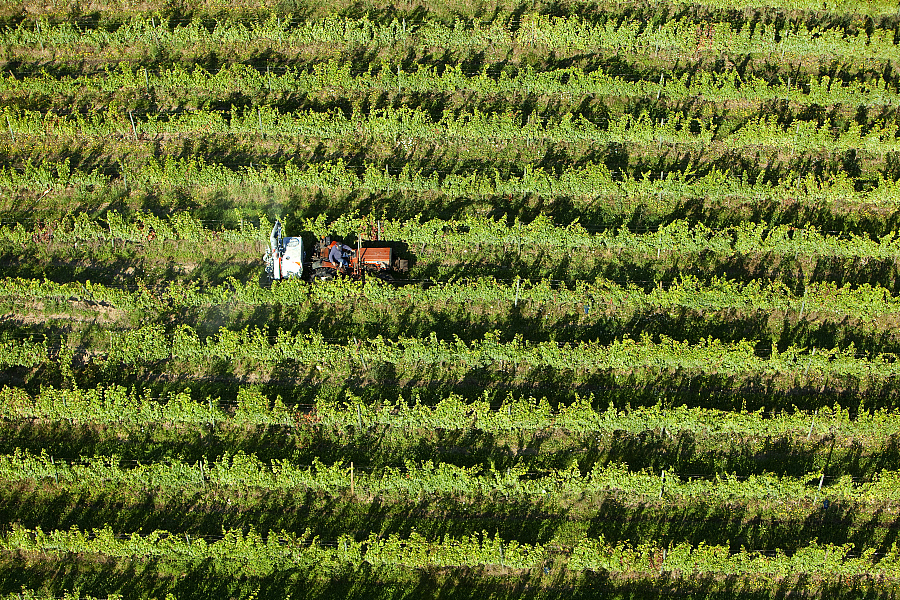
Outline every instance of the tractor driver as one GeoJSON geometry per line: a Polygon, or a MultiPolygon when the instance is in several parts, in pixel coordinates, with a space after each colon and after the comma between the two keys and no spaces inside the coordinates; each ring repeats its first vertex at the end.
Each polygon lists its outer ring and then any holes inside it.
{"type": "Polygon", "coordinates": [[[349,264],[348,260],[344,257],[345,252],[352,252],[352,248],[344,244],[336,243],[331,248],[328,257],[329,262],[341,268],[346,268],[349,264]]]}

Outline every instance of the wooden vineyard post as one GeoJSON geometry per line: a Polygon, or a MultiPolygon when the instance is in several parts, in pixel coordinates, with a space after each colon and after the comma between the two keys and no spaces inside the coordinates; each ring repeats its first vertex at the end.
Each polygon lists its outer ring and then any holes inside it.
{"type": "Polygon", "coordinates": [[[354,474],[354,465],[352,461],[351,460],[350,467],[351,491],[351,495],[355,495],[354,474]]]}
{"type": "Polygon", "coordinates": [[[137,136],[135,123],[132,112],[130,109],[128,112],[131,124],[133,135],[136,142],[138,140],[138,136],[137,136]]]}

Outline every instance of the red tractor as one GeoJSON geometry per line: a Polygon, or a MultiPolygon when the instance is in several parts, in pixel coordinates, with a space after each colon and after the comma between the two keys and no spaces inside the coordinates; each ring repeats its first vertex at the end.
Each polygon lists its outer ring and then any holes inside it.
{"type": "Polygon", "coordinates": [[[306,256],[302,239],[298,237],[284,237],[280,222],[276,221],[270,237],[270,251],[263,257],[272,280],[306,276],[311,281],[321,281],[343,276],[361,280],[368,276],[373,276],[385,281],[393,281],[393,274],[408,272],[408,261],[394,258],[392,246],[376,240],[363,241],[361,237],[357,239],[356,247],[348,246],[327,236],[314,242],[312,256],[306,256]]]}

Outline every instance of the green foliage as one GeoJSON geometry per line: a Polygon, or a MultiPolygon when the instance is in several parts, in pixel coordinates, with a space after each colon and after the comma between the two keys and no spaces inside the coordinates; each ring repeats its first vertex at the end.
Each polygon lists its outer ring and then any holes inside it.
{"type": "MultiPolygon", "coordinates": [[[[254,532],[224,531],[221,540],[211,541],[155,531],[144,534],[117,535],[108,529],[55,531],[30,530],[16,526],[0,540],[0,547],[7,551],[61,556],[70,553],[125,559],[143,556],[169,562],[182,563],[206,560],[215,561],[227,572],[252,576],[270,574],[278,570],[315,567],[322,574],[365,563],[377,567],[386,565],[410,568],[473,565],[497,565],[516,570],[531,569],[542,565],[548,557],[548,550],[539,545],[525,545],[491,536],[486,532],[466,538],[429,541],[414,533],[406,540],[393,535],[383,540],[373,535],[361,542],[344,535],[333,545],[326,545],[308,532],[299,536],[284,532],[264,538],[254,532]]],[[[598,570],[610,573],[649,574],[658,569],[677,572],[683,575],[705,573],[755,575],[768,580],[785,578],[797,574],[816,574],[830,579],[863,574],[888,578],[896,577],[899,569],[896,547],[877,561],[871,549],[854,557],[852,545],[838,547],[814,543],[791,556],[778,552],[771,557],[749,549],[730,554],[727,547],[677,545],[663,555],[662,549],[650,546],[610,545],[601,539],[587,539],[571,549],[554,549],[557,557],[571,570],[598,570]]]]}
{"type": "Polygon", "coordinates": [[[546,52],[555,50],[570,54],[581,52],[625,52],[648,55],[658,53],[687,56],[728,52],[789,60],[826,53],[845,60],[897,60],[899,56],[890,29],[876,29],[870,36],[865,30],[849,36],[838,30],[822,30],[802,24],[785,33],[772,24],[762,23],[753,28],[737,28],[726,22],[706,23],[708,35],[698,36],[693,19],[671,19],[655,28],[647,29],[642,21],[629,19],[597,23],[578,16],[555,17],[547,15],[525,14],[515,30],[498,21],[484,24],[480,21],[457,19],[452,25],[430,20],[409,29],[400,19],[376,24],[367,17],[353,18],[330,15],[318,21],[303,21],[291,26],[291,20],[271,19],[249,23],[218,21],[211,29],[199,20],[166,28],[153,17],[132,20],[113,30],[95,29],[81,30],[71,23],[39,24],[23,22],[0,33],[0,41],[13,56],[36,51],[38,47],[73,53],[86,52],[145,60],[152,56],[152,49],[164,48],[168,54],[187,60],[204,52],[229,50],[236,62],[254,52],[273,51],[296,53],[298,49],[319,46],[336,53],[361,47],[388,48],[395,45],[418,46],[453,51],[477,51],[495,47],[546,52]]]}
{"type": "Polygon", "coordinates": [[[0,417],[11,421],[26,420],[102,424],[181,424],[197,426],[216,424],[259,426],[277,425],[339,432],[354,428],[360,431],[379,426],[404,431],[480,431],[493,433],[559,430],[576,433],[602,433],[662,431],[674,436],[684,432],[708,436],[802,437],[816,429],[841,438],[875,441],[887,439],[900,430],[900,416],[892,410],[863,410],[851,417],[848,409],[837,406],[820,408],[814,414],[796,409],[775,411],[734,412],[682,405],[677,407],[597,408],[592,396],[577,396],[575,403],[552,410],[546,399],[509,396],[499,407],[486,399],[473,401],[453,394],[431,405],[398,397],[396,402],[370,406],[357,398],[338,403],[324,393],[309,410],[288,407],[279,399],[272,400],[257,389],[241,388],[234,411],[224,409],[217,399],[197,398],[188,392],[172,393],[163,398],[155,398],[148,393],[130,392],[119,385],[88,389],[61,389],[45,386],[40,393],[33,396],[19,388],[4,387],[0,392],[0,417]]]}
{"type": "Polygon", "coordinates": [[[809,0],[646,5],[637,3],[407,6],[240,3],[230,14],[209,3],[74,6],[65,18],[54,0],[6,18],[0,34],[5,70],[0,80],[0,191],[3,195],[1,302],[0,470],[8,522],[0,523],[0,594],[12,597],[279,597],[327,582],[324,596],[577,596],[658,594],[768,597],[785,591],[828,598],[882,587],[886,598],[900,576],[892,517],[900,498],[897,462],[896,358],[898,166],[896,6],[884,1],[813,3],[809,0]],[[296,235],[353,238],[377,229],[423,286],[350,281],[256,283],[275,215],[296,235]]]}

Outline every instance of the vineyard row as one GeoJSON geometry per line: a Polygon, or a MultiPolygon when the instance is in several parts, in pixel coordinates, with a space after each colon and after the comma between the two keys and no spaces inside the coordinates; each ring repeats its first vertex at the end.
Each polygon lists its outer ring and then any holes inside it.
{"type": "Polygon", "coordinates": [[[531,95],[555,97],[577,104],[586,97],[633,99],[654,98],[677,103],[697,98],[715,104],[737,102],[736,110],[746,110],[748,103],[758,108],[774,101],[785,101],[798,106],[900,106],[900,93],[880,76],[865,82],[852,81],[844,82],[825,75],[769,81],[752,75],[741,77],[733,70],[720,73],[705,71],[646,80],[606,72],[602,67],[588,72],[577,66],[538,72],[527,66],[513,75],[503,72],[497,77],[487,76],[486,72],[467,72],[459,64],[442,69],[418,64],[414,70],[405,70],[389,65],[379,66],[378,71],[355,71],[345,63],[332,60],[315,64],[309,72],[288,67],[261,71],[240,63],[231,63],[212,73],[198,66],[187,68],[177,65],[165,69],[141,68],[126,62],[110,65],[101,76],[56,77],[43,73],[16,78],[13,74],[0,76],[0,96],[11,105],[27,106],[36,101],[61,98],[51,103],[78,107],[93,97],[106,110],[121,112],[131,109],[140,114],[145,112],[143,99],[152,92],[161,107],[181,108],[185,106],[200,107],[227,90],[251,99],[255,105],[265,105],[298,94],[351,96],[376,92],[452,94],[466,92],[466,104],[471,102],[470,93],[486,97],[531,95]]]}
{"type": "Polygon", "coordinates": [[[260,575],[291,569],[313,569],[322,574],[368,563],[374,567],[393,566],[412,568],[458,566],[493,565],[516,569],[537,569],[552,560],[562,561],[570,571],[592,570],[641,576],[655,576],[659,571],[685,576],[707,573],[746,576],[762,582],[795,577],[799,574],[814,575],[830,579],[864,576],[895,579],[900,575],[900,553],[895,545],[887,554],[878,555],[875,548],[854,549],[853,544],[838,546],[813,543],[792,554],[744,549],[732,554],[727,546],[715,546],[682,544],[664,549],[645,544],[634,547],[624,543],[614,546],[601,539],[587,538],[572,548],[524,544],[483,533],[462,538],[431,541],[414,532],[404,539],[394,535],[381,539],[373,532],[367,540],[357,541],[350,535],[341,536],[336,542],[324,543],[309,532],[299,535],[283,532],[264,538],[255,532],[225,531],[221,539],[214,541],[161,531],[144,534],[117,535],[108,528],[88,532],[76,529],[45,532],[17,526],[0,539],[0,551],[48,554],[59,556],[96,555],[119,558],[170,560],[178,562],[211,561],[219,564],[230,563],[234,569],[245,574],[260,575]]]}
{"type": "Polygon", "coordinates": [[[68,161],[35,165],[28,161],[22,168],[8,167],[0,169],[0,188],[15,192],[45,192],[70,188],[96,193],[103,188],[143,190],[147,193],[164,194],[179,190],[197,198],[214,190],[240,190],[243,199],[249,186],[275,191],[294,188],[351,192],[427,194],[478,201],[492,199],[500,209],[507,200],[524,195],[571,199],[577,206],[591,206],[599,199],[606,200],[618,214],[634,212],[639,206],[646,214],[668,214],[691,198],[701,198],[711,204],[724,204],[737,199],[757,203],[770,202],[848,208],[873,214],[873,210],[894,210],[900,202],[900,183],[878,174],[870,189],[856,192],[854,181],[841,171],[826,180],[819,180],[812,173],[785,172],[778,185],[760,181],[751,184],[745,176],[738,177],[714,168],[702,175],[689,171],[647,172],[637,178],[625,172],[612,173],[605,165],[592,164],[567,169],[556,175],[541,167],[525,164],[521,175],[513,174],[504,175],[497,171],[460,173],[424,172],[405,167],[398,172],[374,165],[352,166],[341,161],[310,164],[299,166],[289,162],[281,166],[237,165],[233,167],[196,160],[167,159],[161,162],[152,159],[139,166],[120,165],[115,175],[71,168],[68,161]]]}
{"type": "MultiPolygon", "coordinates": [[[[862,258],[887,261],[900,260],[900,236],[894,231],[875,239],[867,236],[823,233],[814,228],[802,229],[786,225],[772,227],[759,223],[745,222],[738,226],[716,229],[686,220],[676,220],[653,231],[637,233],[625,229],[591,232],[578,222],[565,226],[555,224],[547,216],[540,216],[528,223],[489,219],[473,216],[458,220],[420,219],[376,221],[353,213],[345,213],[330,222],[325,214],[288,225],[295,233],[307,232],[319,237],[329,234],[345,237],[363,234],[408,245],[411,252],[422,255],[427,248],[438,251],[444,256],[477,260],[485,248],[523,252],[572,250],[604,256],[651,258],[706,255],[733,256],[778,256],[796,258],[862,258]]],[[[128,219],[111,210],[104,218],[94,219],[83,213],[51,223],[37,223],[28,228],[22,223],[0,226],[0,243],[16,248],[27,248],[29,244],[52,242],[57,245],[74,245],[79,243],[125,241],[152,245],[172,241],[226,244],[251,244],[261,249],[268,239],[271,223],[264,217],[259,218],[259,226],[241,218],[238,229],[213,229],[183,211],[167,217],[138,213],[128,219]]],[[[882,290],[860,288],[859,295],[887,300],[882,290]]]]}
{"type": "Polygon", "coordinates": [[[0,390],[0,418],[12,421],[35,419],[44,421],[101,424],[178,424],[202,426],[281,426],[316,430],[323,434],[333,431],[365,432],[380,428],[391,428],[411,433],[430,430],[455,431],[481,431],[491,433],[558,430],[570,432],[599,434],[621,432],[639,434],[651,431],[676,436],[683,432],[705,437],[789,437],[806,438],[826,432],[835,438],[877,442],[886,440],[900,431],[900,415],[890,410],[860,410],[852,419],[846,408],[825,406],[812,413],[795,409],[770,412],[723,411],[684,405],[665,409],[666,393],[660,392],[660,404],[647,407],[598,409],[592,395],[577,396],[573,403],[554,410],[546,399],[508,396],[499,406],[486,399],[467,399],[452,394],[432,405],[422,404],[418,396],[406,398],[398,394],[397,401],[373,406],[352,395],[339,402],[323,393],[313,405],[287,407],[280,399],[272,400],[254,388],[241,388],[233,405],[209,398],[196,400],[189,392],[171,393],[159,399],[137,392],[130,393],[120,386],[102,386],[90,389],[59,389],[46,386],[33,396],[21,389],[5,387],[0,390]]]}
{"type": "MultiPolygon", "coordinates": [[[[874,19],[896,17],[896,5],[888,0],[836,0],[825,6],[815,0],[722,0],[694,0],[683,10],[708,16],[710,10],[728,12],[741,12],[756,18],[771,17],[773,8],[776,15],[783,12],[788,26],[795,20],[813,19],[824,24],[833,22],[840,14],[860,27],[866,16],[874,19]]],[[[151,0],[138,5],[122,5],[117,2],[95,2],[92,6],[96,12],[90,15],[70,11],[70,6],[64,2],[58,0],[33,7],[26,15],[33,20],[61,18],[85,27],[98,25],[109,28],[129,19],[165,15],[168,23],[187,23],[196,18],[208,19],[222,18],[218,5],[202,3],[190,15],[172,13],[169,6],[160,0],[151,0]]],[[[421,13],[416,4],[412,8],[384,11],[383,2],[369,2],[363,6],[375,14],[387,13],[410,23],[419,23],[428,20],[440,21],[449,18],[477,18],[478,14],[495,13],[494,20],[518,24],[520,17],[513,10],[514,5],[496,2],[483,6],[462,1],[429,6],[427,12],[421,13]]],[[[665,20],[671,13],[680,14],[671,2],[659,2],[648,6],[640,2],[616,0],[603,0],[592,3],[587,15],[617,15],[639,9],[638,14],[653,14],[654,20],[665,20]]],[[[232,20],[256,20],[268,18],[273,14],[273,7],[265,2],[257,0],[242,3],[240,8],[229,15],[232,20]]],[[[308,6],[311,16],[339,12],[345,8],[343,3],[336,5],[308,6]]],[[[297,24],[305,19],[290,13],[275,12],[277,21],[286,20],[297,24]]],[[[556,11],[565,14],[582,11],[569,5],[560,5],[556,11]]],[[[527,5],[530,10],[545,10],[546,2],[535,2],[527,5]]]]}
{"type": "Polygon", "coordinates": [[[349,465],[342,461],[326,466],[315,457],[311,466],[297,465],[286,459],[274,459],[269,465],[253,455],[238,453],[190,464],[174,459],[122,468],[117,457],[84,457],[79,462],[58,461],[44,454],[37,456],[17,450],[13,455],[0,455],[0,479],[8,483],[38,481],[73,488],[99,489],[105,486],[138,492],[149,489],[211,486],[241,490],[292,491],[313,491],[334,495],[353,493],[365,497],[413,497],[420,495],[550,500],[588,496],[605,496],[650,503],[664,497],[670,500],[744,503],[758,501],[807,507],[826,495],[829,501],[893,504],[900,500],[900,472],[884,470],[877,471],[871,481],[856,482],[848,475],[831,479],[824,492],[812,482],[824,481],[824,473],[809,473],[801,477],[779,476],[766,473],[741,477],[723,473],[711,478],[688,476],[684,478],[673,472],[630,471],[624,464],[596,464],[583,476],[576,461],[570,468],[534,472],[528,464],[518,463],[505,469],[477,466],[467,467],[429,461],[418,464],[408,460],[404,466],[375,469],[349,465]]]}
{"type": "Polygon", "coordinates": [[[617,379],[656,377],[666,374],[677,374],[681,377],[702,375],[741,380],[764,378],[781,386],[840,384],[853,386],[860,391],[892,380],[900,374],[900,363],[892,353],[860,358],[853,344],[844,349],[812,349],[791,346],[780,352],[776,347],[766,356],[759,356],[752,342],[725,343],[712,338],[693,345],[662,336],[657,343],[644,336],[638,341],[626,339],[608,344],[586,341],[569,344],[524,341],[520,338],[502,343],[499,332],[490,332],[482,340],[440,340],[434,333],[428,338],[385,339],[380,336],[355,343],[331,343],[317,333],[292,334],[282,329],[273,337],[265,329],[219,330],[218,334],[202,338],[190,326],[180,325],[169,335],[161,325],[147,325],[138,329],[108,332],[107,342],[82,348],[63,345],[53,353],[47,341],[7,339],[0,341],[0,365],[7,368],[16,366],[32,368],[52,362],[52,354],[69,357],[61,362],[66,367],[76,353],[89,357],[91,361],[108,369],[121,365],[148,365],[154,362],[172,362],[201,366],[223,361],[233,368],[273,367],[286,362],[336,376],[347,376],[390,365],[401,375],[420,378],[425,370],[440,368],[443,377],[461,378],[473,372],[499,371],[515,377],[551,369],[574,378],[607,375],[617,379]]]}
{"type": "Polygon", "coordinates": [[[757,117],[725,133],[711,121],[700,124],[697,133],[690,131],[695,119],[677,116],[659,121],[644,113],[637,118],[627,115],[612,120],[605,126],[599,126],[582,117],[563,117],[561,122],[545,124],[532,117],[523,127],[521,114],[510,113],[489,115],[478,112],[444,116],[435,123],[426,111],[385,109],[370,115],[353,114],[348,118],[339,113],[285,113],[266,107],[226,115],[217,111],[194,111],[161,119],[155,115],[139,116],[109,111],[85,117],[78,115],[72,119],[31,111],[0,110],[0,116],[5,117],[8,130],[0,130],[0,135],[14,142],[28,145],[39,141],[77,139],[79,143],[116,139],[128,142],[134,137],[159,139],[177,136],[239,135],[326,139],[352,138],[356,141],[365,140],[441,143],[456,141],[476,143],[486,151],[491,143],[516,141],[529,144],[566,143],[597,145],[620,144],[665,144],[707,150],[712,144],[726,151],[753,148],[786,148],[798,153],[808,152],[860,150],[871,156],[900,151],[900,124],[894,126],[880,125],[863,134],[858,124],[852,123],[847,131],[835,132],[830,122],[795,121],[784,127],[775,117],[757,117]]]}
{"type": "Polygon", "coordinates": [[[14,58],[22,53],[48,49],[69,54],[85,52],[117,59],[134,59],[158,47],[171,54],[215,51],[227,55],[258,55],[264,50],[295,54],[298,48],[313,47],[320,51],[345,52],[362,47],[388,48],[403,47],[437,48],[451,52],[487,50],[492,51],[515,49],[567,54],[632,52],[649,55],[672,54],[684,57],[719,56],[726,54],[777,58],[783,63],[809,56],[829,56],[836,60],[898,61],[900,54],[892,29],[881,29],[849,35],[836,29],[822,30],[798,22],[791,30],[763,22],[737,30],[728,22],[698,23],[692,18],[674,19],[650,29],[644,20],[611,20],[596,24],[579,17],[552,17],[544,15],[523,15],[515,31],[500,22],[485,24],[458,19],[453,25],[430,21],[410,25],[399,19],[381,25],[366,18],[354,19],[331,15],[315,22],[294,23],[276,17],[250,24],[219,22],[210,30],[200,20],[170,28],[154,17],[133,20],[112,31],[101,29],[82,29],[71,23],[24,23],[0,31],[0,42],[14,58]]]}
{"type": "Polygon", "coordinates": [[[556,285],[548,279],[501,281],[486,278],[440,283],[425,288],[418,286],[386,286],[379,279],[362,283],[340,279],[312,285],[300,280],[290,280],[266,288],[253,281],[242,283],[232,278],[223,284],[200,289],[193,283],[172,282],[152,290],[144,283],[135,284],[132,290],[85,281],[61,283],[46,280],[11,278],[0,279],[0,298],[8,302],[83,301],[111,306],[130,312],[175,310],[191,307],[206,307],[230,304],[253,306],[302,306],[332,304],[337,301],[345,305],[359,303],[395,309],[403,307],[444,307],[448,304],[464,304],[474,309],[507,311],[519,306],[537,309],[546,315],[556,313],[577,314],[581,323],[587,325],[611,315],[623,319],[646,312],[688,310],[701,312],[734,311],[746,314],[767,313],[795,314],[809,322],[846,318],[870,320],[883,316],[900,314],[900,301],[886,289],[865,284],[855,288],[848,285],[840,287],[830,282],[807,283],[803,296],[794,295],[784,284],[755,281],[746,284],[717,278],[705,283],[686,275],[665,287],[658,286],[646,291],[634,285],[621,285],[601,278],[592,282],[576,281],[573,289],[556,285]]]}

